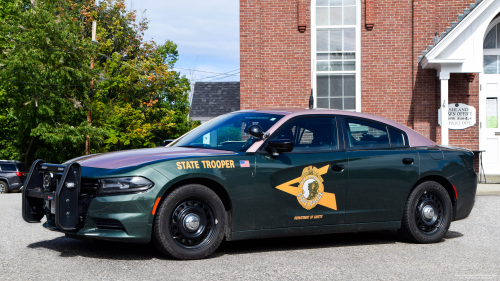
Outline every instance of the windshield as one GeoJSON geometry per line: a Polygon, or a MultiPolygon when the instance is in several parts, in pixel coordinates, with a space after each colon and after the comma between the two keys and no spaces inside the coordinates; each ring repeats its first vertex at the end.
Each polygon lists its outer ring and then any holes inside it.
{"type": "Polygon", "coordinates": [[[248,127],[252,125],[259,125],[266,131],[279,120],[284,116],[281,115],[262,113],[232,113],[223,115],[204,124],[173,142],[169,147],[192,147],[233,151],[244,151],[256,141],[256,138],[248,134],[248,127]]]}

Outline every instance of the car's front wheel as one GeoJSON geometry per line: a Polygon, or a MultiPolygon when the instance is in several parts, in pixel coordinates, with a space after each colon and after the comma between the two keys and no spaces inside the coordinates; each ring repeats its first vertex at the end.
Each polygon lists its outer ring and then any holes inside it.
{"type": "Polygon", "coordinates": [[[227,214],[223,204],[215,192],[205,186],[198,184],[187,184],[175,190],[165,198],[159,207],[155,217],[154,232],[153,240],[158,249],[163,253],[169,256],[179,259],[198,259],[206,257],[214,252],[223,240],[227,222],[227,214]]]}
{"type": "Polygon", "coordinates": [[[0,181],[0,194],[7,193],[9,193],[9,190],[6,182],[4,181],[0,181]]]}
{"type": "Polygon", "coordinates": [[[402,236],[408,240],[419,243],[435,243],[441,241],[450,227],[452,215],[452,204],[448,193],[443,186],[436,182],[432,181],[428,181],[420,184],[413,190],[407,200],[403,216],[401,229],[399,231],[402,236]]]}

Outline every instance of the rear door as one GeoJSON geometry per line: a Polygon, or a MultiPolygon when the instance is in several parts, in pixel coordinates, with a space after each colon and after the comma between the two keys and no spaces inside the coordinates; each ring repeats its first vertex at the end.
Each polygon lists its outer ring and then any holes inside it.
{"type": "Polygon", "coordinates": [[[347,155],[343,148],[342,138],[339,142],[337,119],[331,115],[296,119],[284,124],[280,130],[268,139],[288,139],[294,142],[293,152],[281,153],[277,156],[273,156],[265,150],[257,151],[256,156],[256,172],[255,185],[256,207],[259,211],[256,214],[256,228],[261,229],[300,226],[340,224],[344,222],[344,218],[347,187],[347,155]]]}
{"type": "Polygon", "coordinates": [[[408,146],[408,140],[404,132],[390,126],[365,119],[359,119],[344,117],[343,121],[345,132],[345,140],[349,163],[349,187],[347,197],[346,217],[345,223],[354,223],[396,221],[400,220],[406,199],[412,186],[419,179],[419,161],[418,152],[408,146]]]}

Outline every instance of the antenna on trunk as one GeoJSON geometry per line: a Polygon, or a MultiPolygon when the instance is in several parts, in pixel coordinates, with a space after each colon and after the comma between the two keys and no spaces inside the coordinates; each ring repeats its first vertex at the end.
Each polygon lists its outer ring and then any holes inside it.
{"type": "Polygon", "coordinates": [[[314,105],[313,90],[311,87],[311,93],[309,101],[309,109],[313,109],[314,105]]]}

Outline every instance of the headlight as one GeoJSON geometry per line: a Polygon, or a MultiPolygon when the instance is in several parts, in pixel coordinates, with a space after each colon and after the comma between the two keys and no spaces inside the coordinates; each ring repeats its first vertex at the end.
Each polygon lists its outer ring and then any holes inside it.
{"type": "Polygon", "coordinates": [[[145,191],[151,188],[154,184],[146,178],[140,177],[122,177],[120,178],[113,178],[99,179],[99,193],[111,193],[132,192],[145,191]]]}

